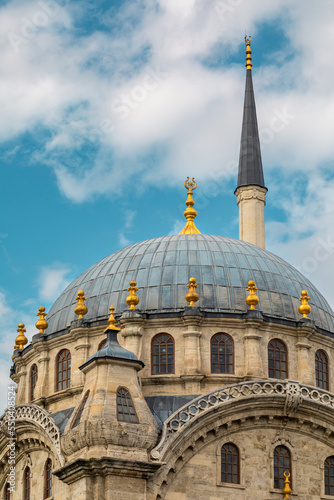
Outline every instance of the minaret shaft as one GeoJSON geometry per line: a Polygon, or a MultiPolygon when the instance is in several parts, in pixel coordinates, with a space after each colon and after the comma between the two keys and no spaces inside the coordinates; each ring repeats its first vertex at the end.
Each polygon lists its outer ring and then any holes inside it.
{"type": "Polygon", "coordinates": [[[246,81],[244,107],[239,161],[238,182],[237,188],[235,192],[239,209],[239,239],[256,245],[265,248],[265,230],[264,209],[266,202],[266,194],[267,190],[264,181],[258,128],[254,93],[252,79],[252,70],[250,40],[246,40],[246,81]]]}

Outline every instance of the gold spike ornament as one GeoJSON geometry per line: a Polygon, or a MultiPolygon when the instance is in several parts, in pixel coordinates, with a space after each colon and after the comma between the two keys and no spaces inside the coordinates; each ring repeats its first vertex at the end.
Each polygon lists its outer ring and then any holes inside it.
{"type": "Polygon", "coordinates": [[[245,65],[247,70],[252,69],[252,56],[251,58],[252,51],[250,47],[251,38],[250,36],[248,40],[246,35],[245,37],[246,51],[245,50],[246,56],[246,63],[245,65]]]}
{"type": "Polygon", "coordinates": [[[179,234],[201,234],[199,230],[195,226],[194,220],[197,215],[196,211],[193,207],[195,203],[193,199],[193,191],[198,186],[193,177],[191,182],[188,177],[184,184],[185,188],[188,189],[188,197],[185,203],[187,206],[186,210],[184,211],[184,215],[187,219],[187,223],[183,229],[179,234]]]}
{"type": "Polygon", "coordinates": [[[255,306],[259,303],[259,299],[255,292],[258,290],[256,286],[254,281],[249,281],[248,284],[248,288],[246,289],[249,293],[245,300],[247,305],[250,306],[250,310],[255,310],[255,306]]]}
{"type": "Polygon", "coordinates": [[[290,476],[290,472],[285,471],[284,474],[285,479],[284,482],[284,486],[283,493],[285,496],[284,495],[284,500],[290,500],[290,495],[292,492],[290,485],[290,479],[289,481],[290,476]]]}
{"type": "Polygon", "coordinates": [[[37,315],[39,318],[35,325],[39,332],[44,334],[45,332],[44,330],[48,328],[48,324],[46,320],[45,321],[45,317],[47,314],[45,311],[45,307],[39,307],[39,311],[37,314],[37,315]]]}
{"type": "Polygon", "coordinates": [[[138,288],[136,286],[136,281],[130,281],[130,285],[127,290],[128,291],[130,292],[129,296],[126,298],[126,302],[130,307],[130,309],[135,309],[135,306],[138,305],[139,301],[139,299],[136,293],[138,290],[138,288]]]}
{"type": "Polygon", "coordinates": [[[199,299],[199,296],[197,292],[196,291],[197,286],[195,278],[191,278],[189,279],[189,283],[187,286],[189,290],[185,297],[187,301],[188,301],[190,306],[195,306],[195,301],[196,303],[199,299]]]}
{"type": "Polygon", "coordinates": [[[84,301],[87,300],[85,296],[84,297],[84,292],[83,290],[79,290],[76,299],[78,302],[78,303],[74,310],[75,314],[79,315],[78,316],[78,319],[82,319],[85,314],[87,314],[88,310],[87,306],[86,306],[84,301]]]}
{"type": "Polygon", "coordinates": [[[116,321],[114,317],[114,311],[115,309],[112,304],[110,308],[109,307],[110,315],[110,316],[108,320],[109,325],[107,329],[107,330],[111,330],[120,331],[120,328],[116,327],[115,325],[116,321]]]}
{"type": "Polygon", "coordinates": [[[26,326],[22,323],[19,323],[21,324],[18,324],[18,330],[17,328],[18,335],[15,341],[15,344],[14,349],[23,349],[26,344],[27,344],[28,340],[25,335],[26,330],[24,327],[26,326]]]}
{"type": "Polygon", "coordinates": [[[308,303],[308,302],[310,299],[306,290],[304,290],[301,292],[301,296],[299,300],[301,301],[301,304],[298,309],[299,313],[304,317],[302,318],[307,318],[311,311],[311,307],[308,303]]]}

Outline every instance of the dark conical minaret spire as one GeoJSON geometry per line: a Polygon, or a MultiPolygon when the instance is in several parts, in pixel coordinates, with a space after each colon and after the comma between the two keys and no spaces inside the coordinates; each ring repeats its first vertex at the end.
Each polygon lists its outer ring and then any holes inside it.
{"type": "Polygon", "coordinates": [[[237,188],[243,186],[256,185],[265,188],[262,164],[260,145],[255,102],[252,78],[252,60],[251,56],[252,52],[250,46],[251,38],[245,37],[246,47],[246,81],[244,105],[242,130],[241,139],[239,163],[238,180],[237,188]]]}
{"type": "Polygon", "coordinates": [[[245,37],[246,49],[246,81],[244,106],[240,151],[238,178],[238,184],[235,192],[239,209],[239,239],[245,241],[249,242],[264,248],[265,244],[264,212],[266,188],[264,182],[260,145],[255,102],[252,78],[252,51],[250,47],[251,37],[245,37]]]}

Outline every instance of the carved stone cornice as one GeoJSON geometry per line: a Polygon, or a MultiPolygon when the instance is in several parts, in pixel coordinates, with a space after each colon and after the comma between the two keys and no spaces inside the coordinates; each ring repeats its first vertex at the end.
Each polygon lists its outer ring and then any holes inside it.
{"type": "Polygon", "coordinates": [[[111,457],[101,457],[103,458],[80,459],[76,460],[53,472],[60,480],[69,485],[83,477],[92,476],[104,476],[112,474],[119,476],[146,479],[150,477],[160,468],[162,464],[158,462],[148,462],[134,461],[110,458],[111,457]]]}

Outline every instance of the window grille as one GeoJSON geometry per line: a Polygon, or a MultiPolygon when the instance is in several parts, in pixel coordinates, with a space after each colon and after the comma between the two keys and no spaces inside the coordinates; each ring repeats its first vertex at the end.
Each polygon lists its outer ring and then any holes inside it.
{"type": "Polygon", "coordinates": [[[324,467],[325,489],[325,494],[328,495],[334,495],[334,456],[329,456],[325,461],[324,467]]]}
{"type": "Polygon", "coordinates": [[[174,340],[172,336],[166,333],[162,333],[155,336],[152,340],[151,353],[152,353],[151,360],[152,374],[169,374],[175,372],[174,361],[174,340]]]}
{"type": "Polygon", "coordinates": [[[59,352],[56,362],[57,378],[57,391],[66,389],[70,387],[71,375],[71,355],[69,350],[65,349],[59,352]]]}
{"type": "Polygon", "coordinates": [[[25,469],[24,473],[23,490],[23,496],[24,500],[31,500],[31,475],[30,468],[27,466],[25,469]]]}
{"type": "Polygon", "coordinates": [[[233,340],[229,334],[223,333],[216,333],[211,339],[211,373],[221,373],[230,374],[234,373],[234,344],[233,340]]]}
{"type": "Polygon", "coordinates": [[[48,458],[45,464],[44,479],[45,477],[44,499],[48,498],[52,496],[52,462],[50,458],[48,458]]]}
{"type": "Polygon", "coordinates": [[[329,371],[328,362],[328,358],[326,354],[323,350],[318,350],[315,355],[315,366],[316,382],[316,386],[320,388],[325,390],[329,390],[329,376],[328,378],[329,371]]]}
{"type": "Polygon", "coordinates": [[[239,484],[240,482],[240,465],[239,450],[233,443],[228,443],[223,445],[221,451],[221,481],[226,483],[239,484]]]}
{"type": "Polygon", "coordinates": [[[290,472],[290,483],[292,484],[291,459],[291,455],[289,450],[284,446],[277,446],[274,451],[274,488],[280,489],[284,489],[284,482],[285,478],[284,476],[284,472],[290,472]]]}
{"type": "Polygon", "coordinates": [[[269,376],[270,378],[283,379],[287,378],[288,374],[287,361],[287,347],[280,339],[274,339],[269,342],[268,347],[268,358],[269,376]]]}
{"type": "Polygon", "coordinates": [[[128,390],[120,386],[117,391],[117,417],[118,421],[133,423],[139,423],[138,419],[133,403],[131,396],[128,390]]]}
{"type": "Polygon", "coordinates": [[[30,371],[30,401],[33,401],[35,398],[35,388],[37,383],[38,375],[38,369],[36,364],[33,364],[30,371]]]}
{"type": "Polygon", "coordinates": [[[85,394],[83,399],[77,411],[77,413],[73,422],[72,427],[73,428],[77,426],[80,422],[81,417],[86,403],[88,399],[90,393],[89,389],[85,394]]]}

